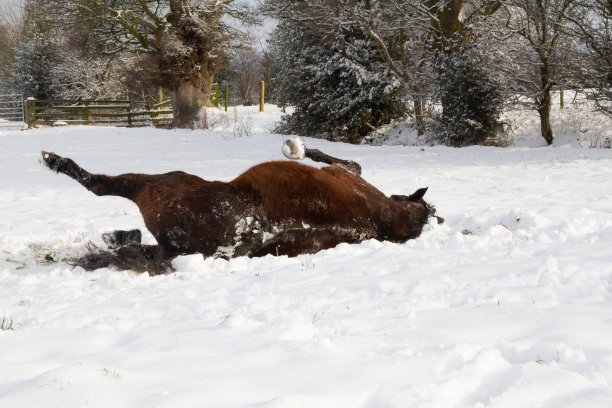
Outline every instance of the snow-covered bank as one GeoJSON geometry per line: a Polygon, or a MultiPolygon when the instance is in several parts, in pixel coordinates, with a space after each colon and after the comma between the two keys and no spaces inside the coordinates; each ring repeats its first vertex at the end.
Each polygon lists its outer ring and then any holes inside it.
{"type": "Polygon", "coordinates": [[[371,241],[293,258],[271,257],[225,261],[186,255],[175,260],[176,274],[152,277],[103,269],[90,273],[44,259],[77,257],[88,240],[102,246],[100,233],[114,229],[142,228],[146,242],[152,242],[135,205],[122,198],[93,196],[70,178],[45,170],[38,162],[42,148],[70,157],[90,171],[110,173],[136,172],[157,173],[180,169],[208,179],[229,180],[259,161],[281,159],[282,136],[268,133],[279,111],[238,118],[248,132],[235,132],[222,123],[212,131],[192,131],[77,127],[45,128],[28,131],[0,131],[0,318],[12,319],[14,330],[0,331],[0,407],[65,406],[186,407],[606,407],[612,405],[612,182],[612,150],[569,147],[537,148],[353,146],[308,139],[305,143],[335,156],[358,160],[364,169],[363,177],[386,193],[404,194],[428,185],[427,197],[447,220],[446,225],[429,225],[421,237],[402,245],[371,241]]]}
{"type": "MultiPolygon", "coordinates": [[[[592,109],[592,103],[585,99],[583,94],[572,91],[566,91],[564,109],[560,105],[560,96],[558,92],[553,94],[553,105],[551,111],[551,123],[554,135],[553,146],[558,147],[568,147],[572,146],[587,148],[605,147],[609,149],[612,145],[612,133],[611,118],[602,113],[592,109]]],[[[546,142],[540,135],[540,119],[537,112],[525,107],[514,107],[503,112],[500,119],[505,125],[497,143],[505,144],[515,147],[546,147],[546,142]]],[[[419,145],[426,144],[426,136],[418,138],[413,119],[408,118],[405,123],[395,123],[380,130],[374,138],[376,141],[385,140],[384,144],[409,145],[419,145]]]]}

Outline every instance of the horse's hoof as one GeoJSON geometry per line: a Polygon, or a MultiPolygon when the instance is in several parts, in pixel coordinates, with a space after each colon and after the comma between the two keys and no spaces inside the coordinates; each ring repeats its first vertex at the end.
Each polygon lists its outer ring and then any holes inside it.
{"type": "Polygon", "coordinates": [[[282,146],[282,152],[287,158],[295,160],[301,160],[305,158],[306,148],[303,142],[297,137],[296,138],[292,138],[285,141],[282,146]]]}
{"type": "Polygon", "coordinates": [[[59,164],[61,157],[51,152],[41,151],[42,158],[46,166],[51,169],[57,171],[57,168],[59,164]]]}

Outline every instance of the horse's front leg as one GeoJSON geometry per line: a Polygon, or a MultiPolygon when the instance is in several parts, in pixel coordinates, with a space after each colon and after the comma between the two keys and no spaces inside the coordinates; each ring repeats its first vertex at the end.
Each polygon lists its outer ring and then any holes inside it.
{"type": "Polygon", "coordinates": [[[80,266],[86,270],[91,271],[101,268],[110,267],[120,270],[131,270],[137,272],[147,272],[151,275],[165,274],[174,270],[171,263],[174,256],[168,256],[163,249],[158,245],[142,245],[133,243],[131,244],[108,250],[102,250],[92,245],[88,246],[89,252],[75,261],[68,263],[73,266],[80,266]]]}
{"type": "Polygon", "coordinates": [[[115,249],[124,246],[132,244],[141,244],[142,236],[142,232],[138,229],[135,229],[127,231],[121,230],[116,230],[111,232],[107,232],[102,234],[102,238],[105,243],[109,249],[115,249]]]}

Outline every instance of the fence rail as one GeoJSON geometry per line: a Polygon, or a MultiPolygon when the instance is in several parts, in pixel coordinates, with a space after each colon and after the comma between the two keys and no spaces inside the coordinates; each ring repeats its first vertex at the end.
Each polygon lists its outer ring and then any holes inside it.
{"type": "Polygon", "coordinates": [[[172,110],[170,101],[166,101],[149,108],[142,103],[136,103],[126,100],[41,100],[27,99],[25,106],[25,120],[28,126],[63,124],[101,124],[135,126],[143,126],[153,123],[167,122],[172,121],[172,110]]]}
{"type": "Polygon", "coordinates": [[[24,107],[23,98],[21,94],[0,94],[0,119],[11,121],[17,121],[24,122],[24,107]]]}

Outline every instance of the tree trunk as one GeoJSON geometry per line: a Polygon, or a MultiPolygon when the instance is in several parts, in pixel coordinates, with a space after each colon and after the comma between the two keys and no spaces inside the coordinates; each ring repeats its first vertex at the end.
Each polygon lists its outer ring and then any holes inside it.
{"type": "Polygon", "coordinates": [[[541,134],[547,143],[547,145],[551,145],[553,142],[553,133],[550,121],[551,102],[550,91],[545,91],[545,95],[542,100],[538,111],[540,117],[541,127],[541,134]]]}
{"type": "MultiPolygon", "coordinates": [[[[465,0],[447,0],[441,3],[431,0],[429,4],[431,5],[431,9],[437,15],[437,19],[432,19],[432,31],[437,34],[437,38],[434,43],[434,47],[436,48],[440,58],[449,58],[450,56],[463,39],[463,24],[459,17],[465,4],[465,0]],[[439,8],[438,4],[444,5],[439,8]]],[[[452,123],[453,121],[449,117],[451,98],[442,96],[440,102],[442,106],[442,119],[443,123],[452,123]]],[[[438,76],[443,75],[448,68],[444,68],[438,67],[438,76]]]]}
{"type": "Polygon", "coordinates": [[[422,136],[425,132],[426,128],[424,114],[424,108],[422,99],[420,97],[416,97],[413,101],[414,105],[415,116],[417,128],[417,132],[418,136],[422,136]]]}
{"type": "Polygon", "coordinates": [[[180,83],[176,89],[172,91],[171,96],[174,113],[173,127],[184,128],[191,128],[195,127],[206,128],[207,126],[205,114],[202,118],[198,117],[201,109],[206,107],[210,95],[212,82],[209,80],[205,86],[200,87],[196,87],[193,83],[185,81],[180,83]]]}
{"type": "Polygon", "coordinates": [[[211,13],[200,14],[191,9],[190,2],[183,0],[170,0],[169,4],[171,13],[167,18],[170,28],[166,27],[166,34],[159,39],[159,46],[162,51],[157,56],[162,86],[170,87],[174,113],[173,127],[192,128],[196,125],[201,128],[207,128],[206,115],[198,116],[202,108],[206,107],[210,99],[213,77],[220,67],[222,52],[216,48],[215,42],[222,40],[210,33],[224,14],[225,6],[218,6],[224,2],[217,2],[216,6],[211,3],[211,13]]]}
{"type": "Polygon", "coordinates": [[[548,59],[542,58],[540,66],[540,77],[542,89],[542,93],[539,102],[537,111],[539,113],[541,125],[541,134],[549,146],[553,143],[553,133],[550,121],[550,114],[552,102],[551,95],[551,89],[552,85],[550,75],[550,68],[548,59]]]}
{"type": "Polygon", "coordinates": [[[442,33],[445,41],[453,39],[454,35],[463,29],[463,25],[459,17],[465,4],[465,0],[448,0],[438,12],[439,22],[442,33]]]}

